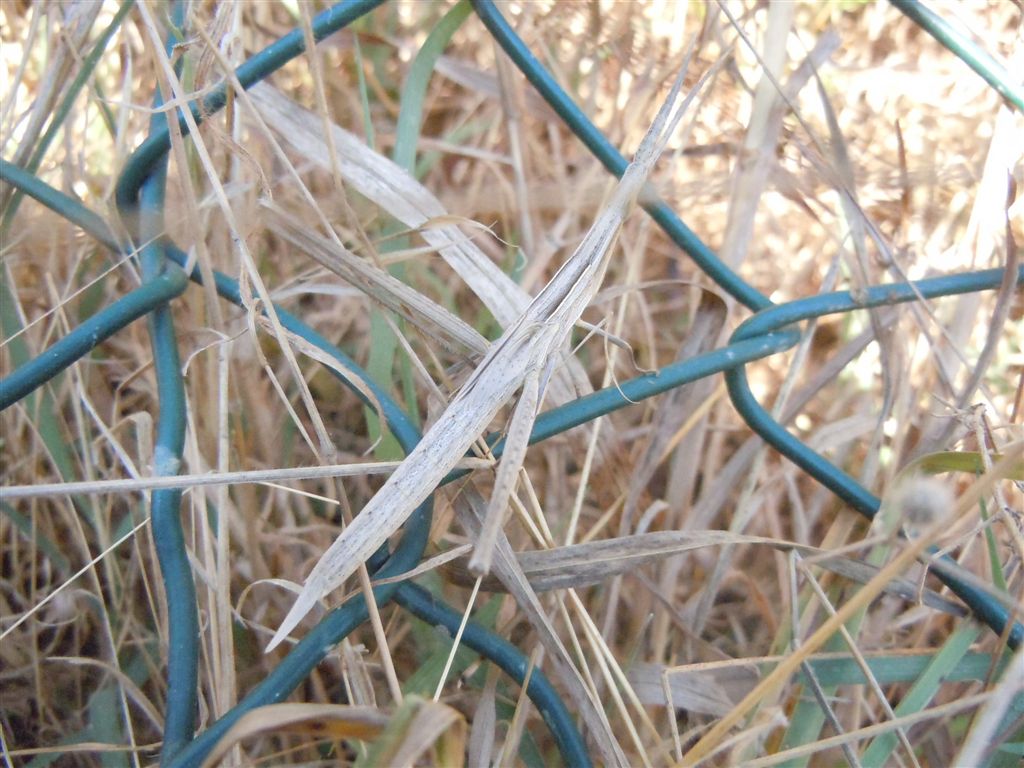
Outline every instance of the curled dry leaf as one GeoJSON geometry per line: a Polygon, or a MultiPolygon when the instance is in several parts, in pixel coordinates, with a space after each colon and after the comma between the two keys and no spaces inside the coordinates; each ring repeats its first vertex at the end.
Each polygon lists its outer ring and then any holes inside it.
{"type": "Polygon", "coordinates": [[[315,738],[348,739],[370,740],[378,736],[390,721],[390,715],[387,711],[374,707],[297,703],[282,703],[255,708],[241,716],[218,742],[203,762],[203,768],[211,768],[219,764],[221,760],[231,749],[245,740],[257,736],[285,731],[315,738]]]}
{"type": "Polygon", "coordinates": [[[312,739],[355,739],[373,742],[367,757],[372,765],[412,765],[421,754],[442,739],[446,732],[453,732],[454,742],[445,752],[461,755],[465,737],[466,724],[459,712],[446,705],[412,696],[396,711],[364,706],[290,703],[262,706],[245,713],[221,738],[202,764],[206,768],[217,765],[232,748],[253,737],[284,732],[302,735],[312,739]]]}

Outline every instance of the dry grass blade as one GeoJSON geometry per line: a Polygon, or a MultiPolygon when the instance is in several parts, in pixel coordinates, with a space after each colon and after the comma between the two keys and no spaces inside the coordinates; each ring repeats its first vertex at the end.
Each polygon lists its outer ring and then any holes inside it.
{"type": "MultiPolygon", "coordinates": [[[[71,496],[77,494],[113,494],[171,488],[185,489],[206,486],[221,486],[250,483],[275,483],[286,481],[388,473],[398,466],[398,462],[355,462],[302,467],[288,467],[276,469],[187,474],[61,483],[11,486],[0,490],[0,501],[55,496],[71,496]]],[[[455,468],[474,470],[492,466],[490,460],[469,457],[462,460],[455,468]]]]}
{"type": "Polygon", "coordinates": [[[382,269],[345,249],[335,242],[312,232],[307,225],[272,203],[265,202],[264,207],[270,215],[269,227],[273,232],[292,244],[326,268],[383,305],[459,353],[484,354],[489,343],[467,323],[382,269]]]}
{"type": "Polygon", "coordinates": [[[754,660],[744,659],[735,661],[691,665],[681,668],[667,668],[662,665],[644,662],[631,666],[627,673],[630,681],[638,695],[645,704],[663,706],[669,704],[673,707],[720,717],[728,713],[739,699],[753,688],[761,675],[754,660]]]}
{"type": "Polygon", "coordinates": [[[971,765],[985,762],[984,757],[991,748],[1000,725],[1011,708],[1016,708],[1019,712],[1019,704],[1012,703],[1024,692],[1024,677],[1019,673],[1024,667],[1024,647],[1017,650],[1009,664],[1003,678],[992,690],[988,699],[982,706],[972,728],[954,761],[955,765],[971,765]]]}
{"type": "MultiPolygon", "coordinates": [[[[54,114],[56,103],[71,80],[70,74],[81,55],[100,10],[100,3],[75,3],[62,8],[57,12],[63,17],[58,26],[52,17],[47,17],[53,26],[49,66],[44,79],[33,86],[33,103],[28,111],[27,124],[20,126],[11,158],[12,162],[20,166],[25,166],[47,122],[54,114]]],[[[18,89],[6,90],[14,84],[7,82],[5,86],[5,94],[2,113],[3,129],[2,145],[6,156],[10,150],[8,143],[15,135],[7,120],[10,110],[19,102],[15,96],[18,89]]],[[[0,191],[0,208],[5,207],[14,189],[4,184],[0,191]]]]}
{"type": "Polygon", "coordinates": [[[495,712],[495,693],[497,678],[496,670],[492,670],[489,675],[474,714],[468,743],[467,762],[471,765],[491,765],[494,752],[494,743],[496,719],[495,712]]]}
{"type": "Polygon", "coordinates": [[[829,748],[858,742],[883,733],[887,733],[900,728],[908,728],[922,722],[932,721],[939,723],[947,720],[957,713],[981,705],[986,699],[987,693],[953,700],[945,704],[923,710],[891,720],[881,722],[780,752],[744,763],[749,768],[762,768],[803,758],[810,758],[814,753],[823,751],[829,748]]]}
{"type": "MultiPolygon", "coordinates": [[[[709,400],[714,384],[711,380],[705,380],[680,387],[667,396],[664,408],[665,416],[661,418],[631,478],[618,531],[623,535],[632,532],[637,508],[648,485],[668,453],[686,432],[686,425],[691,425],[695,415],[701,412],[701,404],[709,400]]],[[[722,298],[710,292],[703,292],[685,341],[679,349],[675,359],[684,360],[709,351],[717,344],[726,320],[728,307],[722,298]]]]}
{"type": "MultiPolygon", "coordinates": [[[[601,289],[547,367],[525,368],[520,387],[485,429],[507,429],[502,465],[477,441],[454,467],[472,474],[438,493],[431,549],[395,581],[428,578],[434,598],[468,612],[557,690],[595,765],[668,765],[725,718],[736,724],[700,746],[700,765],[1011,763],[1020,665],[998,633],[984,631],[938,579],[952,576],[1019,621],[1022,589],[1021,457],[933,542],[950,560],[921,554],[897,577],[879,580],[879,568],[917,541],[932,517],[905,503],[907,474],[940,475],[955,499],[1020,440],[1024,378],[1016,357],[1024,345],[1015,244],[1024,243],[1020,115],[890,3],[636,3],[499,3],[508,22],[611,145],[635,150],[689,49],[698,62],[685,86],[721,55],[726,70],[698,94],[657,167],[658,198],[747,282],[776,304],[869,285],[1004,267],[1006,282],[996,290],[811,319],[800,347],[745,366],[750,391],[786,430],[884,501],[875,529],[749,430],[720,377],[707,377],[562,432],[520,454],[533,414],[718,347],[746,313],[663,232],[640,213],[625,220],[601,289]],[[831,639],[844,653],[790,658],[827,619],[865,591],[876,594],[831,639]],[[732,712],[781,663],[791,667],[774,685],[732,712]],[[468,560],[485,558],[494,536],[490,574],[477,580],[468,560]],[[921,717],[902,745],[892,720],[921,717]]],[[[161,396],[144,322],[125,327],[0,418],[0,766],[35,763],[144,766],[173,741],[168,604],[145,503],[154,489],[183,488],[180,517],[198,605],[197,735],[275,672],[283,653],[261,653],[316,561],[401,462],[364,460],[377,435],[365,422],[377,404],[346,367],[276,323],[269,299],[360,362],[426,432],[503,329],[512,328],[597,218],[616,182],[507,56],[467,3],[389,3],[314,46],[314,3],[184,3],[183,43],[166,51],[169,17],[157,3],[0,2],[0,141],[5,159],[109,219],[120,172],[149,133],[156,86],[167,114],[227,83],[227,105],[186,135],[172,119],[164,230],[204,278],[170,303],[187,398],[181,476],[153,475],[161,396]],[[249,93],[234,73],[253,54],[297,27],[308,50],[249,93]],[[248,313],[217,298],[215,271],[240,281],[248,313]],[[367,318],[368,305],[399,321],[385,334],[367,318]],[[406,352],[383,361],[382,335],[406,352]]],[[[445,656],[458,647],[440,699],[476,716],[464,750],[457,725],[427,744],[414,765],[551,763],[564,740],[490,657],[441,637],[396,604],[356,628],[304,680],[293,701],[370,705],[378,719],[359,726],[357,711],[264,712],[265,721],[222,753],[218,765],[395,762],[415,711],[396,717],[404,698],[434,692],[445,656]]],[[[72,221],[0,181],[0,377],[38,357],[69,331],[139,286],[138,260],[106,252],[72,221]]],[[[937,9],[990,51],[1010,55],[1009,72],[1024,71],[1015,3],[971,3],[937,9]]],[[[369,589],[364,566],[326,601],[369,589]]],[[[542,347],[543,322],[523,345],[542,347]]]]}
{"type": "MultiPolygon", "coordinates": [[[[779,656],[745,658],[671,666],[642,662],[632,665],[628,673],[635,690],[647,705],[667,705],[721,717],[755,686],[762,677],[785,657],[779,656]]],[[[829,652],[813,654],[805,661],[831,683],[858,685],[867,680],[869,673],[885,685],[916,678],[934,656],[933,649],[908,649],[863,652],[829,652]]],[[[980,653],[949,674],[953,678],[985,677],[989,670],[991,656],[980,653]]],[[[1003,668],[1008,671],[1014,669],[1011,659],[1003,668]]],[[[1004,673],[1004,681],[1012,676],[1004,673]]],[[[960,761],[956,765],[972,763],[960,761]]]]}
{"type": "Polygon", "coordinates": [[[408,517],[431,493],[476,440],[528,376],[539,376],[598,290],[618,231],[641,191],[670,131],[682,115],[682,107],[669,119],[682,83],[679,77],[609,201],[575,252],[561,267],[524,312],[493,345],[439,419],[403,463],[317,563],[267,649],[277,646],[313,607],[317,601],[342,584],[408,517]]]}
{"type": "MultiPolygon", "coordinates": [[[[771,6],[768,15],[768,29],[765,36],[765,70],[774,72],[775,77],[762,76],[756,88],[749,125],[743,140],[743,149],[734,171],[728,218],[722,246],[720,250],[723,260],[735,267],[744,259],[751,244],[755,219],[764,187],[777,160],[775,150],[784,115],[781,106],[783,100],[775,88],[778,76],[786,61],[786,43],[796,10],[795,4],[779,3],[771,6]]],[[[798,78],[798,88],[803,82],[798,78]]]]}
{"type": "MultiPolygon", "coordinates": [[[[693,550],[716,546],[763,545],[785,552],[794,550],[813,558],[813,564],[858,583],[867,583],[877,574],[878,568],[860,561],[830,554],[824,550],[791,542],[724,531],[661,531],[517,554],[517,559],[532,588],[539,592],[560,589],[587,587],[601,582],[608,578],[634,572],[637,568],[693,550]]],[[[893,579],[882,589],[886,593],[954,615],[966,615],[963,606],[909,579],[893,579]]],[[[457,560],[441,568],[453,582],[463,586],[471,586],[476,578],[471,565],[467,568],[457,560]]],[[[500,591],[505,588],[502,582],[494,578],[482,581],[481,588],[485,591],[500,591]]]]}

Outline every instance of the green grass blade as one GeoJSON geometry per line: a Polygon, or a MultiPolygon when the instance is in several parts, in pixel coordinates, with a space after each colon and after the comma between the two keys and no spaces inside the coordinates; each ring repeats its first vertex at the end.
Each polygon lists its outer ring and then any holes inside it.
{"type": "MultiPolygon", "coordinates": [[[[952,672],[965,656],[971,645],[981,633],[980,627],[973,622],[963,621],[949,637],[894,710],[896,717],[917,712],[926,707],[952,672]]],[[[897,743],[897,735],[891,732],[876,737],[869,745],[862,755],[862,763],[867,766],[887,764],[897,743]]]]}
{"type": "MultiPolygon", "coordinates": [[[[421,665],[402,685],[403,695],[417,695],[429,698],[433,695],[451,652],[452,638],[441,638],[433,627],[428,627],[421,622],[417,622],[424,630],[420,637],[432,636],[437,639],[434,649],[421,665]]],[[[456,652],[448,677],[449,681],[457,678],[481,657],[466,646],[461,646],[456,652]]],[[[489,600],[474,613],[473,620],[488,629],[493,629],[501,603],[501,598],[489,600]]]]}
{"type": "MultiPolygon", "coordinates": [[[[80,480],[73,455],[56,416],[57,410],[50,388],[58,388],[63,377],[59,375],[44,387],[26,397],[21,405],[29,416],[49,457],[61,478],[66,482],[80,480]]],[[[0,334],[8,340],[7,347],[13,369],[17,369],[32,357],[25,337],[21,335],[22,327],[20,318],[15,310],[15,299],[8,284],[6,271],[0,271],[0,334]]],[[[91,525],[95,525],[95,509],[87,496],[74,496],[73,500],[77,509],[91,525]]]]}
{"type": "Polygon", "coordinates": [[[402,89],[400,110],[396,128],[396,139],[393,160],[412,174],[414,168],[422,120],[423,106],[429,82],[437,60],[447,46],[452,36],[470,14],[472,8],[467,0],[461,0],[452,7],[431,32],[413,61],[402,89]]]}
{"type": "MultiPolygon", "coordinates": [[[[429,34],[413,61],[402,89],[393,160],[412,174],[415,165],[424,105],[429,82],[438,58],[447,46],[452,36],[470,14],[471,8],[467,0],[462,0],[451,8],[429,34]]],[[[367,367],[369,375],[384,386],[393,379],[399,341],[380,309],[371,310],[370,351],[367,367]]],[[[379,459],[399,459],[403,454],[397,442],[390,434],[383,434],[376,414],[367,408],[367,415],[371,440],[378,442],[375,454],[379,459]]],[[[399,363],[399,374],[404,400],[413,418],[418,420],[418,409],[411,363],[403,355],[399,363]]],[[[388,240],[388,251],[408,248],[408,238],[393,238],[388,240]]],[[[396,278],[405,279],[404,266],[400,264],[389,270],[396,278]]]]}
{"type": "Polygon", "coordinates": [[[67,577],[71,571],[69,560],[65,557],[56,544],[38,530],[33,531],[33,521],[21,513],[6,502],[0,500],[0,509],[11,521],[28,542],[32,542],[50,561],[54,567],[62,576],[67,577]]]}

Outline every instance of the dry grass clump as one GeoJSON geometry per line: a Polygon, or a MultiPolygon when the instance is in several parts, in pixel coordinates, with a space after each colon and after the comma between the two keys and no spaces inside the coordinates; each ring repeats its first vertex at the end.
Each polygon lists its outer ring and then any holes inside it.
{"type": "MultiPolygon", "coordinates": [[[[475,580],[463,555],[425,572],[417,582],[525,651],[566,695],[597,760],[652,766],[699,759],[710,765],[1011,763],[1024,740],[1012,690],[1000,682],[1005,639],[979,629],[915,557],[933,541],[1020,616],[1024,543],[1019,459],[1024,328],[1019,290],[1001,290],[812,320],[799,347],[747,367],[753,392],[791,431],[886,501],[874,527],[748,431],[718,376],[634,405],[529,449],[504,530],[539,601],[511,595],[502,579],[475,580]],[[584,690],[604,707],[605,724],[576,708],[584,690]]],[[[612,194],[613,180],[512,66],[471,13],[455,33],[420,94],[411,86],[419,50],[449,6],[391,2],[292,62],[204,125],[195,145],[173,138],[166,231],[202,265],[250,281],[365,366],[423,426],[433,422],[493,341],[577,247],[612,194]],[[354,179],[370,152],[396,159],[416,176],[385,202],[354,179]],[[443,238],[488,261],[482,278],[438,251],[443,238]],[[331,123],[359,137],[359,150],[336,142],[331,123]],[[409,128],[398,119],[420,97],[423,113],[409,128]]],[[[501,6],[511,25],[616,147],[631,157],[696,39],[685,88],[716,66],[651,175],[655,190],[730,266],[773,301],[1015,263],[1014,242],[1024,244],[1022,119],[959,61],[887,3],[651,3],[526,3],[501,6]]],[[[278,664],[287,648],[262,653],[293,602],[292,590],[383,482],[376,473],[275,480],[270,469],[400,460],[398,445],[360,400],[296,345],[299,378],[274,327],[194,286],[172,303],[189,401],[183,473],[257,471],[244,482],[188,488],[181,507],[201,612],[199,728],[221,716],[278,664]]],[[[166,610],[143,491],[107,490],[0,498],[0,728],[8,764],[151,764],[160,744],[165,696],[166,610]]],[[[323,706],[268,713],[221,747],[227,764],[422,761],[542,765],[558,759],[552,736],[516,686],[466,648],[451,656],[452,641],[391,604],[330,652],[291,699],[323,706]],[[410,758],[412,733],[434,750],[410,758]]],[[[563,356],[552,369],[546,408],[717,346],[748,316],[640,211],[626,219],[599,292],[563,356]]],[[[157,393],[146,327],[134,322],[28,400],[0,414],[4,487],[151,476],[157,393]]],[[[38,175],[114,222],[113,180],[146,133],[154,84],[168,84],[168,63],[154,37],[165,10],[147,2],[126,16],[43,160],[38,175]]],[[[85,318],[139,285],[137,268],[29,199],[4,230],[3,374],[13,371],[22,344],[34,356],[85,318]]],[[[118,10],[114,4],[0,4],[3,156],[24,166],[95,39],[118,10]]],[[[198,93],[314,11],[302,3],[224,3],[192,6],[189,39],[176,50],[185,92],[198,93]]],[[[483,468],[437,492],[429,557],[472,543],[472,511],[486,507],[495,472],[483,468]]],[[[942,5],[981,35],[987,49],[1024,71],[1015,4],[942,5]]],[[[502,430],[512,411],[503,408],[490,427],[502,430]]]]}

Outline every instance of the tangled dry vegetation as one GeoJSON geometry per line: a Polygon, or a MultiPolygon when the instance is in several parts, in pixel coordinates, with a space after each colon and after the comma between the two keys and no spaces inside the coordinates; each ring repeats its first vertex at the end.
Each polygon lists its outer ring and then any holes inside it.
{"type": "MultiPolygon", "coordinates": [[[[566,685],[538,637],[553,631],[606,709],[608,738],[584,730],[597,760],[613,740],[631,765],[674,763],[770,673],[774,656],[801,662],[791,675],[763,692],[707,756],[705,765],[949,765],[956,759],[1004,762],[1022,743],[1020,718],[987,715],[999,688],[1003,639],[974,625],[940,583],[913,562],[894,582],[871,579],[907,547],[890,524],[870,525],[749,432],[716,376],[624,409],[529,449],[506,534],[516,552],[620,538],[615,550],[585,549],[538,592],[543,612],[529,612],[491,580],[476,591],[462,556],[427,570],[417,581],[530,655],[562,691],[566,685]],[[864,606],[827,645],[805,654],[801,642],[859,594],[864,606]],[[682,531],[670,548],[640,534],[682,531]],[[864,685],[858,662],[877,678],[864,685]]],[[[452,315],[489,340],[501,325],[426,235],[452,225],[533,295],[584,238],[614,182],[504,57],[471,13],[415,93],[416,55],[449,4],[391,2],[276,73],[250,99],[238,96],[199,132],[203,150],[174,137],[166,230],[202,263],[238,278],[250,258],[270,295],[368,368],[421,423],[430,423],[473,368],[474,354],[430,326],[452,315]],[[357,135],[367,152],[404,159],[446,212],[416,225],[353,190],[349,150],[324,141],[332,122],[357,135]],[[385,269],[444,311],[413,323],[380,310],[381,302],[411,303],[324,267],[335,255],[325,224],[365,263],[385,269]],[[403,99],[423,98],[421,120],[402,127],[403,99]],[[300,133],[302,110],[324,130],[300,133]]],[[[1024,122],[961,62],[886,3],[527,2],[500,6],[518,32],[608,138],[630,156],[696,40],[685,87],[720,61],[651,175],[655,189],[736,271],[773,300],[1007,264],[1024,233],[1015,187],[1024,181],[1024,122]],[[767,62],[789,102],[762,76],[767,62]]],[[[1014,609],[1021,607],[1022,487],[1011,478],[995,481],[969,510],[956,506],[976,478],[967,470],[907,481],[902,470],[919,457],[954,450],[982,469],[1021,438],[1022,304],[1019,294],[998,291],[820,319],[795,349],[748,367],[753,392],[792,431],[924,529],[945,518],[940,545],[1014,609]]],[[[152,764],[162,734],[167,617],[143,493],[112,490],[0,500],[0,723],[8,765],[152,764]]],[[[401,697],[439,693],[451,726],[419,760],[440,764],[463,748],[468,763],[545,765],[559,759],[543,721],[510,681],[464,648],[447,668],[452,641],[391,604],[329,654],[292,697],[326,706],[286,732],[275,715],[251,727],[225,759],[249,765],[364,759],[376,733],[414,740],[413,726],[389,716],[401,697]],[[326,727],[339,701],[381,708],[363,731],[326,727]]],[[[333,478],[249,481],[188,489],[181,507],[201,611],[199,728],[225,713],[281,660],[288,646],[262,653],[295,597],[282,581],[297,583],[382,482],[379,473],[333,478]]],[[[188,390],[185,472],[190,474],[397,460],[401,451],[360,400],[296,345],[305,394],[274,330],[195,286],[172,303],[188,390]]],[[[578,393],[610,386],[718,344],[747,316],[639,211],[624,224],[601,290],[571,338],[576,364],[558,363],[578,393]]],[[[157,392],[144,322],[114,335],[50,387],[52,414],[12,406],[1,416],[4,487],[149,476],[157,392]],[[56,436],[71,463],[62,467],[49,441],[56,436]]],[[[39,176],[112,220],[115,177],[146,132],[153,89],[170,71],[154,37],[167,10],[144,2],[121,24],[40,167],[39,176]]],[[[138,285],[137,269],[29,199],[3,233],[3,267],[28,349],[37,354],[75,324],[138,285]]],[[[3,157],[22,162],[117,4],[48,2],[0,4],[3,157]]],[[[194,3],[186,42],[177,48],[183,89],[195,94],[314,11],[304,3],[194,3]]],[[[1017,72],[1024,71],[1017,4],[944,4],[1017,72]]],[[[490,492],[494,473],[485,469],[438,492],[428,557],[471,543],[457,512],[490,492]]],[[[5,326],[3,373],[11,372],[10,327],[5,326]]]]}

